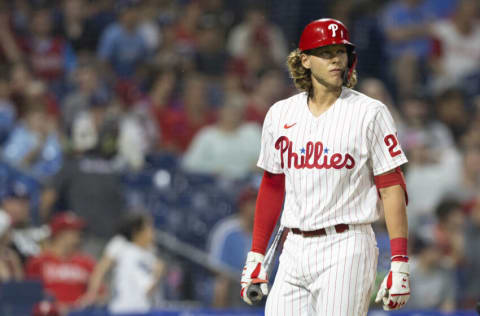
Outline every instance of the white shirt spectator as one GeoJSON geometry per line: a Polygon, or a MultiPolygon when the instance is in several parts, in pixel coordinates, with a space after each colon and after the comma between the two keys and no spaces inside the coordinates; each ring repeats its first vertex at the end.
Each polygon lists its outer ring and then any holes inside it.
{"type": "Polygon", "coordinates": [[[150,310],[153,306],[152,302],[147,292],[155,281],[154,271],[157,260],[153,251],[142,248],[126,240],[122,237],[116,236],[108,244],[105,251],[106,255],[115,260],[116,265],[113,274],[113,295],[109,307],[110,312],[115,313],[120,313],[145,312],[150,310]]]}
{"type": "MultiPolygon", "coordinates": [[[[258,36],[257,31],[247,23],[242,23],[232,29],[231,33],[227,41],[227,50],[230,55],[236,58],[248,58],[248,53],[253,44],[255,46],[255,37],[258,36]]],[[[261,28],[266,38],[265,40],[268,41],[268,49],[276,64],[283,64],[288,54],[286,41],[280,29],[274,25],[270,24],[267,24],[261,28]]]]}
{"type": "Polygon", "coordinates": [[[441,47],[440,59],[439,59],[442,70],[442,75],[438,76],[435,83],[437,89],[446,88],[450,85],[457,83],[461,79],[477,71],[480,71],[480,23],[474,23],[472,31],[468,34],[460,34],[453,22],[449,20],[445,20],[434,24],[433,31],[435,36],[439,42],[441,47]]]}
{"type": "Polygon", "coordinates": [[[408,207],[409,215],[409,226],[412,231],[416,231],[422,223],[423,221],[430,222],[434,221],[434,213],[435,209],[444,198],[448,197],[452,187],[460,186],[461,164],[461,155],[453,148],[449,150],[444,150],[437,155],[438,161],[421,165],[413,163],[409,167],[405,177],[409,195],[409,203],[408,207]]]}
{"type": "Polygon", "coordinates": [[[247,175],[249,171],[253,170],[260,150],[261,130],[260,125],[253,123],[245,123],[232,132],[224,132],[216,126],[210,126],[203,129],[197,134],[184,156],[183,165],[187,171],[216,174],[230,178],[241,178],[247,175]]]}

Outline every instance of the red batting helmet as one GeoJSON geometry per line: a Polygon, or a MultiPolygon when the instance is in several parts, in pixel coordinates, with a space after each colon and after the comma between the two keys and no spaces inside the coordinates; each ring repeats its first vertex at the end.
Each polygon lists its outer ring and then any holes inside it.
{"type": "Polygon", "coordinates": [[[337,20],[329,18],[314,20],[305,27],[300,37],[299,46],[300,51],[304,52],[319,47],[338,44],[343,44],[347,47],[348,55],[349,55],[348,66],[349,70],[346,78],[349,79],[357,63],[357,57],[354,51],[355,45],[350,42],[350,38],[348,30],[344,24],[337,20]]]}

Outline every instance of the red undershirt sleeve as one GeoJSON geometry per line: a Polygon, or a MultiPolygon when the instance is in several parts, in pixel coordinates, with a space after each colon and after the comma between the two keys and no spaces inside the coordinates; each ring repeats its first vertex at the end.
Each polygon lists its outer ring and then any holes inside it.
{"type": "Polygon", "coordinates": [[[281,212],[285,194],[285,174],[275,174],[265,171],[262,179],[257,198],[254,221],[252,247],[251,251],[256,252],[261,254],[265,254],[271,235],[275,227],[281,212]]]}

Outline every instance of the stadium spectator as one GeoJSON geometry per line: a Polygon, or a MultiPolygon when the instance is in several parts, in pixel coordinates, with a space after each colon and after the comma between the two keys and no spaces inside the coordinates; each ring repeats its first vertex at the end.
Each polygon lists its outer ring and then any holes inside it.
{"type": "Polygon", "coordinates": [[[124,189],[121,180],[123,169],[116,158],[118,151],[118,116],[115,112],[115,106],[108,97],[99,97],[93,99],[88,112],[78,116],[73,129],[73,145],[75,150],[67,156],[59,172],[47,183],[42,195],[41,208],[41,215],[45,220],[55,210],[70,209],[87,221],[89,229],[86,235],[85,248],[94,255],[99,254],[105,244],[112,236],[114,232],[114,227],[124,209],[124,189]]]}
{"type": "Polygon", "coordinates": [[[473,308],[480,292],[480,270],[477,268],[480,267],[480,194],[478,194],[466,225],[465,236],[465,250],[466,264],[465,279],[466,281],[464,295],[466,296],[461,299],[462,307],[465,308],[473,308]]]}
{"type": "Polygon", "coordinates": [[[404,119],[395,104],[392,96],[387,89],[384,83],[380,79],[369,77],[361,80],[358,87],[358,91],[362,92],[368,96],[380,101],[387,106],[399,130],[402,130],[404,125],[404,119]]]}
{"type": "Polygon", "coordinates": [[[47,248],[38,255],[32,258],[27,262],[25,270],[27,279],[40,280],[43,284],[45,290],[54,297],[60,310],[66,312],[76,306],[76,302],[86,291],[89,278],[95,265],[94,259],[87,255],[79,251],[82,241],[82,231],[86,225],[84,220],[69,212],[61,213],[52,218],[49,225],[51,233],[47,248]]]}
{"type": "Polygon", "coordinates": [[[450,200],[444,200],[436,207],[435,214],[437,219],[437,223],[434,229],[434,237],[443,257],[443,263],[452,270],[456,269],[464,263],[465,253],[465,214],[458,201],[452,199],[450,200]]]}
{"type": "Polygon", "coordinates": [[[16,42],[15,35],[12,29],[11,24],[11,16],[9,15],[8,6],[4,1],[0,5],[0,62],[5,63],[15,63],[21,61],[21,53],[18,46],[16,42]]]}
{"type": "Polygon", "coordinates": [[[456,152],[452,150],[439,151],[434,149],[432,136],[424,132],[409,133],[408,146],[409,167],[405,176],[407,185],[409,189],[409,228],[415,233],[424,224],[431,223],[435,219],[434,212],[435,208],[449,191],[451,191],[451,187],[457,184],[461,168],[461,160],[456,152]]]}
{"type": "Polygon", "coordinates": [[[41,5],[33,9],[29,27],[29,35],[21,38],[19,42],[19,47],[24,55],[24,58],[31,66],[35,75],[47,82],[54,82],[61,83],[60,80],[74,69],[76,64],[76,56],[70,44],[63,38],[54,36],[53,13],[51,7],[41,5]]]}
{"type": "Polygon", "coordinates": [[[173,28],[175,43],[179,51],[186,57],[191,59],[194,55],[197,48],[198,42],[197,35],[197,28],[199,24],[200,18],[202,14],[202,9],[200,1],[188,1],[179,12],[180,14],[173,28]]]}
{"type": "Polygon", "coordinates": [[[462,80],[473,74],[480,74],[480,21],[478,21],[479,5],[477,0],[460,0],[452,18],[440,21],[432,25],[432,30],[436,45],[431,63],[433,70],[433,88],[438,91],[455,86],[461,85],[462,80]]]}
{"type": "Polygon", "coordinates": [[[102,95],[108,95],[110,92],[103,81],[99,73],[98,66],[95,62],[87,59],[87,60],[79,62],[77,69],[73,72],[73,89],[64,98],[62,105],[62,125],[66,132],[70,132],[74,121],[81,113],[88,110],[93,99],[102,95]]]}
{"type": "Polygon", "coordinates": [[[11,225],[11,219],[9,215],[4,211],[0,209],[0,283],[4,282],[13,281],[20,281],[23,277],[23,267],[19,257],[10,247],[11,225]]]}
{"type": "Polygon", "coordinates": [[[451,18],[455,11],[458,5],[459,0],[426,0],[426,6],[438,19],[442,19],[451,18]]]}
{"type": "Polygon", "coordinates": [[[122,0],[117,2],[118,22],[113,23],[104,30],[99,43],[97,54],[99,59],[103,62],[109,65],[120,78],[130,77],[135,74],[137,66],[143,62],[148,55],[148,43],[141,33],[139,24],[140,20],[139,11],[139,5],[137,0],[122,0]]]}
{"type": "Polygon", "coordinates": [[[152,58],[151,63],[155,66],[161,69],[180,69],[188,73],[194,69],[194,65],[191,52],[185,51],[181,45],[177,40],[175,30],[175,24],[170,23],[162,26],[162,44],[157,50],[152,58]]]}
{"type": "Polygon", "coordinates": [[[135,313],[146,312],[156,305],[155,301],[158,297],[158,286],[165,272],[166,266],[164,262],[156,256],[154,247],[155,231],[152,220],[149,216],[140,214],[130,214],[123,218],[120,225],[119,233],[107,245],[99,262],[96,266],[89,283],[88,291],[81,301],[83,305],[89,305],[95,302],[97,298],[95,294],[101,287],[109,270],[114,267],[112,283],[112,295],[109,305],[109,310],[113,313],[135,313]]]}
{"type": "Polygon", "coordinates": [[[134,108],[141,112],[146,112],[154,118],[158,124],[157,129],[161,127],[164,117],[170,108],[174,107],[175,103],[173,97],[173,93],[176,87],[177,77],[176,73],[170,69],[166,69],[164,70],[159,70],[156,74],[152,76],[152,80],[151,85],[148,90],[149,90],[145,97],[134,106],[134,108]]]}
{"type": "Polygon", "coordinates": [[[89,279],[87,290],[83,296],[77,301],[80,307],[84,307],[103,304],[103,301],[97,294],[108,281],[108,275],[114,267],[116,263],[116,257],[119,253],[118,249],[122,249],[128,242],[122,234],[118,233],[110,240],[106,246],[89,279]]]}
{"type": "Polygon", "coordinates": [[[411,228],[414,232],[424,221],[429,222],[433,220],[433,213],[435,208],[453,184],[457,184],[461,161],[461,157],[455,148],[453,136],[446,126],[431,116],[428,102],[424,97],[412,96],[405,99],[401,104],[401,109],[405,117],[404,124],[399,126],[399,140],[409,157],[409,165],[406,175],[406,182],[409,188],[410,199],[409,204],[409,223],[411,228]]]}
{"type": "Polygon", "coordinates": [[[24,176],[15,175],[12,180],[8,181],[5,196],[2,197],[0,208],[8,214],[11,220],[11,245],[23,262],[30,257],[39,254],[48,235],[48,228],[41,226],[37,227],[33,225],[33,217],[31,213],[33,188],[29,185],[28,178],[24,176]]]}
{"type": "Polygon", "coordinates": [[[139,171],[143,169],[147,155],[152,152],[155,147],[157,140],[157,132],[155,124],[145,112],[135,112],[131,111],[123,116],[119,126],[118,147],[118,156],[125,165],[125,169],[132,171],[139,171]]]}
{"type": "Polygon", "coordinates": [[[207,90],[208,85],[203,76],[196,74],[190,74],[184,79],[184,83],[181,104],[179,107],[168,107],[161,114],[157,114],[157,118],[162,137],[162,147],[167,150],[176,153],[184,153],[189,146],[192,140],[200,129],[215,121],[215,113],[208,101],[207,90]]]}
{"type": "MultiPolygon", "coordinates": [[[[228,266],[235,271],[241,271],[252,241],[251,232],[253,228],[253,223],[257,193],[255,188],[247,186],[239,193],[237,201],[237,213],[221,220],[216,225],[209,235],[209,253],[213,263],[220,262],[228,266]]],[[[227,307],[243,306],[242,301],[238,294],[239,288],[237,284],[227,277],[219,274],[215,277],[214,284],[213,299],[212,306],[224,308],[227,307]]]]}
{"type": "Polygon", "coordinates": [[[446,312],[451,312],[455,309],[456,291],[456,284],[454,276],[451,270],[442,266],[442,257],[441,252],[437,245],[433,241],[416,237],[414,239],[412,252],[414,255],[410,261],[410,287],[412,292],[419,293],[419,295],[413,295],[406,305],[406,308],[419,310],[424,309],[437,309],[446,312]]]}
{"type": "Polygon", "coordinates": [[[436,98],[435,105],[436,114],[439,120],[449,128],[453,136],[456,143],[458,144],[468,128],[468,124],[470,120],[466,105],[466,98],[464,94],[460,89],[450,88],[438,94],[436,98]]]}
{"type": "Polygon", "coordinates": [[[263,70],[258,76],[257,82],[251,94],[250,99],[247,104],[246,109],[245,117],[247,121],[263,124],[264,119],[270,107],[284,96],[287,89],[284,78],[285,78],[285,74],[279,69],[272,68],[263,70]]]}
{"type": "Polygon", "coordinates": [[[227,66],[228,56],[225,50],[224,37],[225,29],[223,29],[219,21],[204,20],[200,25],[197,37],[198,47],[194,56],[195,70],[200,73],[207,76],[212,80],[219,80],[224,73],[227,66]]]}
{"type": "Polygon", "coordinates": [[[252,3],[246,11],[243,21],[231,30],[227,40],[227,50],[230,55],[235,58],[247,60],[251,58],[251,49],[258,47],[267,57],[267,59],[272,60],[278,65],[282,65],[286,59],[288,52],[286,41],[283,34],[277,26],[268,21],[265,8],[260,3],[252,3]]]}
{"type": "Polygon", "coordinates": [[[432,44],[430,37],[431,31],[431,24],[436,17],[426,4],[426,0],[395,0],[387,3],[382,16],[382,28],[385,33],[387,41],[387,53],[389,57],[392,68],[392,72],[398,92],[398,96],[405,96],[413,93],[421,84],[421,68],[425,63],[431,52],[432,44]]]}
{"type": "MultiPolygon", "coordinates": [[[[372,77],[377,78],[385,84],[391,84],[388,79],[390,79],[388,66],[389,62],[385,45],[385,35],[383,31],[380,18],[384,3],[383,1],[369,0],[365,1],[350,1],[354,2],[353,13],[349,11],[352,21],[350,25],[346,24],[351,31],[351,35],[352,41],[356,46],[355,50],[360,58],[361,62],[357,63],[356,69],[362,78],[372,77]]],[[[387,88],[391,91],[391,85],[387,88]]]]}
{"type": "Polygon", "coordinates": [[[403,113],[405,119],[401,129],[399,127],[399,138],[400,142],[407,151],[410,144],[410,136],[414,136],[419,132],[423,132],[429,136],[429,145],[432,149],[436,150],[438,155],[445,150],[451,149],[455,146],[454,139],[448,127],[437,119],[436,117],[432,116],[432,112],[430,100],[426,96],[418,95],[410,95],[402,100],[400,104],[400,108],[403,113]]]}
{"type": "Polygon", "coordinates": [[[255,123],[248,123],[244,121],[245,109],[243,104],[227,103],[220,110],[218,122],[214,125],[203,128],[195,137],[187,151],[183,157],[183,166],[186,171],[210,174],[232,179],[241,179],[246,177],[250,173],[255,170],[255,166],[258,156],[260,147],[261,129],[259,125],[255,123]]]}
{"type": "Polygon", "coordinates": [[[77,55],[81,55],[94,52],[98,39],[98,35],[94,27],[93,22],[89,15],[90,9],[86,0],[70,0],[61,2],[60,12],[58,12],[55,22],[55,32],[67,41],[68,41],[77,55]]]}
{"type": "Polygon", "coordinates": [[[460,146],[462,154],[461,168],[455,177],[456,182],[448,188],[446,195],[456,199],[462,203],[467,203],[473,200],[480,189],[480,143],[466,140],[460,146]]]}
{"type": "Polygon", "coordinates": [[[39,99],[36,104],[32,101],[27,106],[24,115],[24,119],[20,121],[10,135],[4,146],[2,156],[6,162],[32,175],[39,180],[44,180],[58,171],[62,162],[62,153],[59,136],[56,130],[54,121],[47,115],[45,104],[39,99]]]}
{"type": "Polygon", "coordinates": [[[156,51],[161,44],[162,39],[162,35],[161,30],[158,23],[156,19],[159,13],[161,5],[159,1],[146,0],[143,0],[139,2],[140,6],[139,10],[140,14],[139,31],[145,40],[147,45],[147,49],[150,53],[156,51]]]}
{"type": "Polygon", "coordinates": [[[9,81],[5,73],[5,68],[4,73],[0,73],[0,144],[2,144],[7,138],[10,133],[14,128],[17,117],[17,112],[15,106],[10,98],[10,88],[9,81]]]}

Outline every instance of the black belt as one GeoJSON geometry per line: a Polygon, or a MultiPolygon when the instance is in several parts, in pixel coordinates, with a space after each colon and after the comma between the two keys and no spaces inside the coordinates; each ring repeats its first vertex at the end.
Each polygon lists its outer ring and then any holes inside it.
{"type": "MultiPolygon", "coordinates": [[[[304,237],[309,237],[322,236],[327,235],[326,230],[325,228],[320,229],[312,231],[303,231],[297,228],[290,228],[291,232],[295,234],[299,234],[303,236],[304,237]]],[[[349,230],[349,225],[347,224],[338,224],[334,226],[336,232],[338,233],[342,233],[349,230]]]]}

